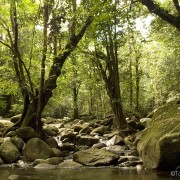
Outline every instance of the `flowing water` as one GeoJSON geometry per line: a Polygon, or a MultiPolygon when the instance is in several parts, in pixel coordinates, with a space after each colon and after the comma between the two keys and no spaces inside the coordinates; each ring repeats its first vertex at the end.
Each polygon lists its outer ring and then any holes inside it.
{"type": "Polygon", "coordinates": [[[8,180],[8,177],[13,179],[24,180],[167,180],[180,179],[180,177],[177,177],[178,174],[171,176],[170,172],[158,172],[148,171],[142,170],[144,171],[138,171],[135,169],[112,168],[88,168],[66,169],[43,169],[27,168],[23,169],[17,168],[4,167],[0,167],[0,180],[8,180]]]}

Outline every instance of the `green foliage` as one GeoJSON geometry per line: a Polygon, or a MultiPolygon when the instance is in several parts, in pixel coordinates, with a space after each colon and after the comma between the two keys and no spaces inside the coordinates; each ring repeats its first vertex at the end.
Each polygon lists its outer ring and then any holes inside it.
{"type": "MultiPolygon", "coordinates": [[[[180,37],[180,32],[155,16],[150,26],[146,26],[146,19],[148,11],[139,4],[131,4],[131,1],[118,1],[106,0],[87,0],[89,1],[82,0],[77,6],[77,11],[74,13],[69,1],[52,1],[49,5],[50,18],[48,24],[48,45],[46,57],[46,72],[45,77],[48,78],[48,72],[53,62],[53,58],[58,54],[62,53],[70,35],[71,20],[75,18],[75,22],[77,28],[75,34],[77,34],[85,19],[90,13],[95,17],[94,21],[88,32],[76,50],[65,64],[61,72],[61,76],[57,82],[58,88],[53,91],[54,95],[49,102],[44,112],[44,116],[51,116],[60,117],[73,115],[73,87],[78,88],[78,105],[80,114],[94,114],[100,118],[111,112],[109,101],[103,81],[96,66],[92,53],[96,47],[103,52],[106,51],[108,38],[111,36],[115,39],[118,46],[119,69],[122,100],[125,112],[131,112],[136,110],[136,92],[137,88],[136,81],[139,77],[139,111],[145,113],[151,109],[162,104],[169,98],[173,96],[180,91],[180,37]],[[137,18],[144,21],[144,29],[138,31],[136,27],[137,18]],[[132,84],[132,103],[130,106],[130,88],[132,84]],[[138,72],[135,71],[138,65],[138,72]],[[145,34],[141,34],[144,30],[145,34]],[[55,39],[57,43],[55,47],[55,39]],[[57,52],[54,51],[57,47],[57,52]],[[130,77],[132,82],[130,83],[130,77]]],[[[40,68],[40,63],[42,58],[43,38],[43,26],[42,15],[43,5],[42,1],[23,0],[17,0],[17,8],[19,31],[19,48],[22,59],[31,76],[34,89],[39,88],[40,68]]],[[[0,39],[4,44],[0,43],[0,97],[4,95],[11,95],[13,96],[11,113],[20,113],[22,109],[22,100],[16,76],[14,71],[12,57],[12,52],[7,45],[11,46],[11,40],[8,33],[13,34],[11,25],[10,12],[10,3],[13,1],[4,0],[0,2],[0,39]]],[[[164,8],[175,14],[174,8],[171,1],[156,1],[164,8]]],[[[0,112],[6,108],[6,102],[1,97],[0,101],[0,112]]],[[[105,62],[102,62],[103,67],[105,68],[105,62]]],[[[27,74],[25,78],[27,81],[27,74]]]]}

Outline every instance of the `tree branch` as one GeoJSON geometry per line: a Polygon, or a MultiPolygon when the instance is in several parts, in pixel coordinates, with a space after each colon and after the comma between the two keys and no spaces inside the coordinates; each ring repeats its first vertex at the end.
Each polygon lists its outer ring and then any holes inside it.
{"type": "Polygon", "coordinates": [[[73,37],[70,38],[69,43],[67,43],[63,51],[54,58],[52,66],[51,66],[48,78],[45,82],[44,91],[45,95],[44,104],[43,103],[44,107],[45,107],[49,99],[52,95],[52,91],[57,87],[56,82],[57,82],[57,78],[60,76],[63,65],[67,58],[76,47],[79,42],[83,36],[87,29],[90,25],[93,22],[94,18],[93,16],[89,16],[84,24],[81,28],[81,29],[78,34],[73,37]]]}
{"type": "Polygon", "coordinates": [[[180,5],[178,0],[173,0],[174,5],[180,17],[180,5]]]}
{"type": "MultiPolygon", "coordinates": [[[[165,21],[172,25],[178,29],[180,30],[180,16],[176,16],[171,14],[166,10],[161,7],[153,0],[137,0],[141,3],[147,7],[150,12],[155,14],[165,21]]],[[[177,0],[173,0],[175,1],[177,0]]]]}
{"type": "Polygon", "coordinates": [[[3,41],[0,40],[0,43],[4,45],[10,49],[12,51],[13,51],[12,47],[8,44],[3,42],[3,41]]]}

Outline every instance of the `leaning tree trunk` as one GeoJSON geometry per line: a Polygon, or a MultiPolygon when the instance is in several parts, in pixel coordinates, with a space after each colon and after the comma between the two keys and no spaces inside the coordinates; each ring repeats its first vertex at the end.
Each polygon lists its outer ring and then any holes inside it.
{"type": "Polygon", "coordinates": [[[53,63],[50,69],[49,75],[47,79],[44,84],[41,96],[43,97],[41,100],[41,110],[42,111],[38,112],[39,107],[39,92],[36,93],[36,96],[30,98],[32,99],[31,102],[27,92],[24,97],[24,106],[22,115],[20,121],[15,124],[14,126],[19,126],[20,124],[23,128],[24,127],[30,126],[34,128],[41,137],[42,133],[42,129],[41,124],[40,122],[39,124],[40,118],[37,119],[37,113],[39,117],[40,117],[50,98],[52,97],[53,91],[57,86],[56,82],[61,73],[61,70],[65,61],[71,53],[76,47],[79,41],[80,41],[87,29],[93,21],[93,17],[89,16],[84,24],[78,34],[73,37],[70,38],[69,43],[65,46],[64,50],[53,59],[53,63]]]}

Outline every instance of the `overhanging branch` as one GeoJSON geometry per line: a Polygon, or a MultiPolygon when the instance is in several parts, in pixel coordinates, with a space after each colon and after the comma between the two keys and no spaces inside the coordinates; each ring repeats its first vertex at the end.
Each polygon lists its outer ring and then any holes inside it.
{"type": "MultiPolygon", "coordinates": [[[[180,16],[177,16],[173,15],[165,9],[164,9],[158,4],[153,0],[137,0],[141,3],[147,7],[150,12],[155,14],[165,21],[172,25],[178,29],[180,30],[180,16]]],[[[177,0],[173,0],[175,1],[177,0]]]]}

